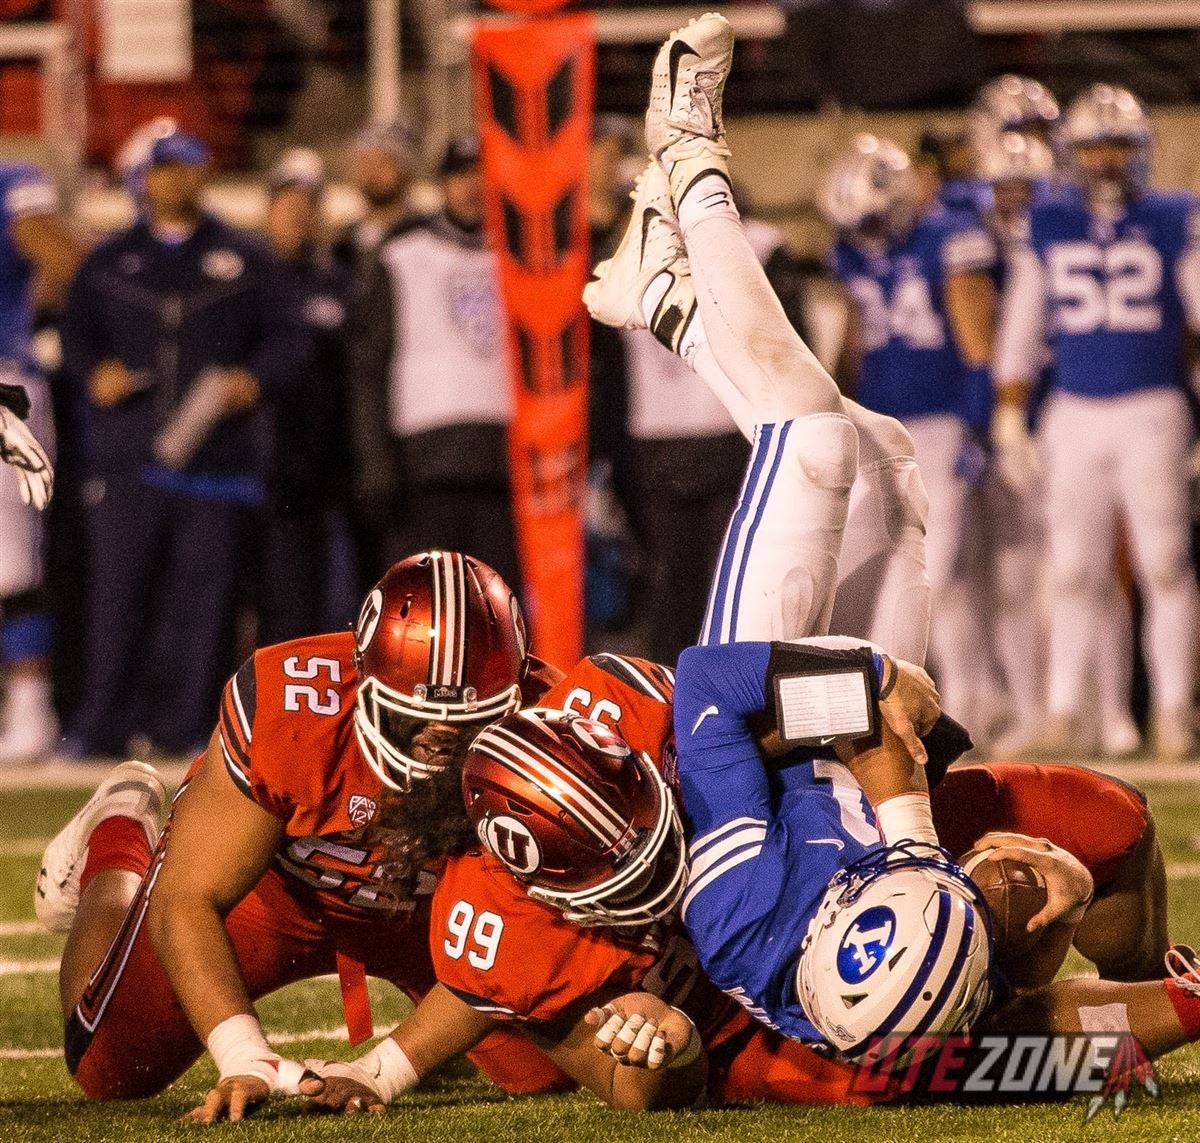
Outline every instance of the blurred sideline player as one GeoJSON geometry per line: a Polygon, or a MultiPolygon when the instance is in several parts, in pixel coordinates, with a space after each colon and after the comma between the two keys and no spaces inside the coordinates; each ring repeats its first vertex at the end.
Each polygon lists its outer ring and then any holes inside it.
{"type": "Polygon", "coordinates": [[[31,341],[36,308],[58,306],[80,255],[59,216],[59,198],[55,186],[40,169],[22,163],[0,162],[0,457],[8,464],[0,468],[0,662],[3,668],[4,700],[0,712],[0,767],[36,760],[50,752],[58,739],[58,721],[52,703],[48,661],[51,648],[50,620],[43,597],[43,524],[38,514],[50,498],[53,473],[43,445],[53,447],[53,427],[49,392],[32,354],[31,341]]]}
{"type": "Polygon", "coordinates": [[[921,213],[917,181],[908,158],[895,143],[861,134],[832,166],[822,193],[822,211],[840,235],[834,251],[834,268],[847,296],[848,326],[842,369],[865,406],[899,419],[913,437],[917,461],[929,495],[928,572],[934,600],[930,636],[944,703],[981,735],[986,735],[997,700],[986,685],[992,673],[981,668],[980,657],[986,644],[968,559],[978,540],[979,523],[971,511],[973,487],[982,480],[990,398],[990,363],[995,291],[991,275],[996,257],[995,245],[976,215],[938,206],[921,213]]]}
{"type": "MultiPolygon", "coordinates": [[[[395,565],[365,600],[356,631],[300,639],[259,650],[225,686],[218,728],[177,795],[162,838],[157,835],[164,790],[153,769],[138,762],[122,763],[46,850],[35,896],[36,915],[51,930],[70,931],[59,972],[68,1068],[85,1093],[93,1099],[140,1098],[163,1090],[208,1047],[221,1079],[190,1119],[241,1118],[248,1107],[274,1092],[317,1094],[322,1081],[269,1048],[252,1002],[287,983],[337,971],[343,980],[347,1020],[357,1039],[371,1035],[364,974],[391,981],[415,1001],[435,983],[427,945],[429,896],[437,875],[424,860],[452,843],[444,834],[462,819],[457,764],[478,727],[542,693],[547,669],[528,656],[520,607],[503,581],[486,565],[457,553],[432,551],[395,565]],[[374,828],[385,804],[390,804],[386,835],[374,828]]],[[[554,1089],[568,1081],[530,1046],[502,1041],[483,1046],[476,1061],[498,1082],[515,1091],[554,1089]]]]}
{"type": "Polygon", "coordinates": [[[1077,746],[1092,663],[1108,649],[1097,645],[1098,619],[1112,594],[1114,537],[1118,519],[1124,519],[1146,611],[1143,638],[1151,684],[1155,749],[1166,758],[1183,758],[1194,752],[1193,702],[1197,589],[1189,551],[1187,469],[1192,427],[1184,393],[1187,336],[1200,330],[1200,213],[1191,194],[1148,191],[1151,134],[1147,112],[1129,90],[1100,84],[1082,93],[1068,110],[1065,131],[1079,185],[1030,211],[1030,244],[1013,262],[997,359],[1000,412],[1013,428],[997,441],[1004,461],[1017,468],[1034,463],[1028,434],[1022,434],[1021,412],[1040,368],[1039,350],[1047,336],[1054,355],[1053,385],[1038,434],[1045,473],[1052,605],[1046,751],[1065,752],[1077,746]]]}
{"type": "MultiPolygon", "coordinates": [[[[1047,350],[1034,401],[1028,410],[1002,404],[991,426],[1002,463],[990,465],[982,489],[985,542],[977,570],[991,610],[993,638],[1011,704],[1012,720],[991,747],[997,757],[1027,754],[1040,744],[1045,718],[1045,646],[1041,602],[1027,587],[1041,581],[1044,529],[1041,482],[1005,463],[1008,439],[1026,437],[1054,364],[1047,350]]],[[[977,97],[969,118],[979,176],[991,191],[983,219],[996,238],[999,253],[995,273],[998,290],[1003,292],[1010,264],[1028,242],[1030,209],[1035,202],[1044,202],[1063,189],[1056,172],[1058,108],[1052,97],[1037,81],[1009,75],[986,84],[977,97]]],[[[1097,654],[1093,662],[1100,717],[1096,720],[1095,741],[1079,740],[1074,749],[1081,756],[1098,749],[1108,756],[1122,756],[1136,750],[1141,740],[1131,715],[1132,619],[1127,599],[1115,580],[1097,620],[1097,654]]]]}

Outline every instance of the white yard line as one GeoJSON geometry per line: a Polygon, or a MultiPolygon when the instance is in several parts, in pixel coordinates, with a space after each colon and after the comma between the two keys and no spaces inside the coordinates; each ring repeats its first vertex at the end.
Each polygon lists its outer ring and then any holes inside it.
{"type": "Polygon", "coordinates": [[[49,842],[51,838],[17,838],[0,841],[0,857],[18,857],[41,856],[49,842]]]}
{"type": "Polygon", "coordinates": [[[59,966],[59,958],[50,959],[23,961],[16,961],[0,960],[0,976],[37,975],[47,975],[57,973],[59,966]]]}
{"type": "MultiPolygon", "coordinates": [[[[286,1045],[328,1040],[348,1039],[348,1029],[344,1025],[337,1027],[291,1032],[268,1033],[267,1040],[276,1045],[286,1045]]],[[[59,1058],[63,1055],[62,1048],[34,1048],[30,1049],[0,1048],[0,1060],[24,1060],[59,1058]]],[[[373,1029],[373,1037],[381,1037],[391,1031],[390,1027],[380,1026],[373,1029]]]]}
{"type": "Polygon", "coordinates": [[[51,935],[36,921],[13,921],[11,922],[0,922],[0,938],[9,937],[42,934],[51,935]]]}

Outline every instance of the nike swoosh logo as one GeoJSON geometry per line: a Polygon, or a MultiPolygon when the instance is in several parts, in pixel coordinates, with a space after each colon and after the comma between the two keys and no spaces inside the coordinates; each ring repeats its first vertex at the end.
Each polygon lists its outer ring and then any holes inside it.
{"type": "Polygon", "coordinates": [[[671,46],[669,54],[669,70],[671,101],[674,102],[678,71],[681,60],[688,55],[700,58],[699,54],[684,41],[680,39],[675,41],[671,46]]]}
{"type": "Polygon", "coordinates": [[[711,715],[719,714],[719,708],[715,705],[710,705],[701,712],[694,725],[691,734],[695,734],[705,719],[711,715]]]}
{"type": "Polygon", "coordinates": [[[644,260],[644,255],[650,227],[654,220],[662,217],[661,213],[656,208],[648,207],[643,210],[641,241],[639,256],[639,268],[644,260]]]}
{"type": "Polygon", "coordinates": [[[844,849],[845,843],[839,839],[808,839],[806,843],[812,845],[833,845],[840,851],[844,849]]]}

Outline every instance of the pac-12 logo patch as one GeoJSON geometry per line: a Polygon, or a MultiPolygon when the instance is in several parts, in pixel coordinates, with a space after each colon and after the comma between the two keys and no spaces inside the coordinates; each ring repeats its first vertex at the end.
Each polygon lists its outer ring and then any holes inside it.
{"type": "Polygon", "coordinates": [[[501,815],[487,819],[481,824],[480,833],[483,844],[515,874],[529,875],[537,871],[541,864],[540,848],[535,838],[524,824],[512,816],[501,815]]]}
{"type": "Polygon", "coordinates": [[[837,964],[839,974],[844,981],[853,984],[862,982],[873,973],[884,960],[891,948],[896,929],[896,918],[892,910],[884,906],[876,906],[866,910],[854,920],[843,937],[838,949],[837,964]]]}
{"type": "Polygon", "coordinates": [[[375,588],[366,599],[361,609],[355,628],[356,648],[361,654],[367,650],[378,628],[382,613],[383,594],[381,589],[375,588]]]}
{"type": "Polygon", "coordinates": [[[357,828],[365,827],[375,816],[377,809],[377,804],[374,799],[364,795],[354,794],[349,798],[348,807],[348,815],[353,825],[357,828]]]}

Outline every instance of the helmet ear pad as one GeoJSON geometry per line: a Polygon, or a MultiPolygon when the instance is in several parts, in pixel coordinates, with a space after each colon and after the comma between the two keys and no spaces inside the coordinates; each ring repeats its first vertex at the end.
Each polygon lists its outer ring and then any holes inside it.
{"type": "Polygon", "coordinates": [[[984,898],[959,867],[935,848],[904,845],[876,851],[839,873],[830,884],[806,935],[796,972],[797,995],[808,1018],[833,1046],[852,1059],[867,1061],[895,1048],[897,1038],[945,1035],[967,1031],[990,1001],[993,952],[990,919],[984,898]]]}
{"type": "Polygon", "coordinates": [[[637,755],[609,726],[563,711],[533,708],[513,713],[479,733],[463,765],[462,785],[467,810],[483,846],[526,886],[529,895],[562,911],[567,918],[580,924],[643,925],[667,915],[680,900],[686,881],[686,852],[675,798],[648,757],[637,755]]]}

